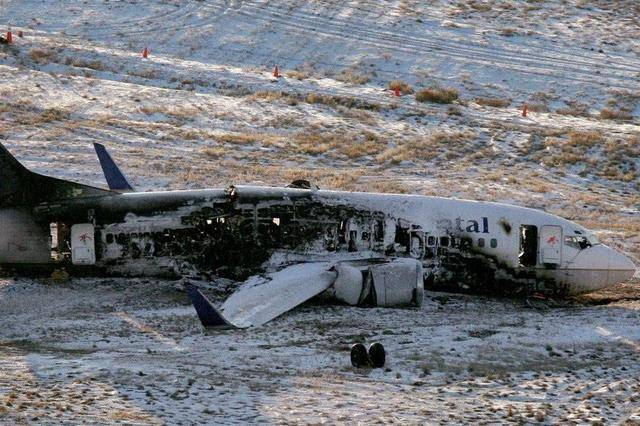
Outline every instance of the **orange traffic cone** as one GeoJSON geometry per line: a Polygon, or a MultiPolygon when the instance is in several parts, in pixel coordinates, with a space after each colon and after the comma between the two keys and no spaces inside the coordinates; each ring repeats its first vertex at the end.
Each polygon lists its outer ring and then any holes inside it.
{"type": "Polygon", "coordinates": [[[6,38],[8,44],[9,42],[9,44],[13,42],[12,33],[10,29],[8,32],[7,30],[6,38]]]}
{"type": "Polygon", "coordinates": [[[522,115],[523,117],[527,117],[528,109],[528,107],[526,103],[523,106],[522,115]]]}
{"type": "Polygon", "coordinates": [[[277,78],[280,78],[281,76],[280,74],[278,65],[275,65],[275,67],[273,71],[273,76],[277,78]]]}
{"type": "Polygon", "coordinates": [[[401,89],[397,87],[393,89],[394,95],[397,97],[401,96],[400,90],[401,89]]]}
{"type": "Polygon", "coordinates": [[[145,46],[143,51],[142,54],[143,58],[148,58],[149,52],[148,48],[149,47],[145,46]]]}

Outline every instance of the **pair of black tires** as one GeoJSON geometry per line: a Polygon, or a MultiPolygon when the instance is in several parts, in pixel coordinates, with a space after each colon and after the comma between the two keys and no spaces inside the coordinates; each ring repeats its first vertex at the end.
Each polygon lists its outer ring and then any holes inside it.
{"type": "Polygon", "coordinates": [[[386,357],[385,349],[382,344],[377,342],[370,345],[368,351],[364,344],[360,343],[354,344],[351,348],[351,356],[350,356],[353,367],[360,368],[381,368],[385,365],[386,357]]]}

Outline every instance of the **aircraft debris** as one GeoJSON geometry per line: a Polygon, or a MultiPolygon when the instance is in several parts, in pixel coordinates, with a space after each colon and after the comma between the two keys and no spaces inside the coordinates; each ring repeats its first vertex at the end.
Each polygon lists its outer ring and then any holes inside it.
{"type": "Polygon", "coordinates": [[[521,295],[563,296],[588,292],[629,279],[635,272],[635,264],[624,255],[602,244],[585,227],[545,212],[504,204],[398,194],[371,194],[321,190],[307,181],[296,181],[289,187],[233,186],[221,189],[137,193],[102,145],[95,146],[110,189],[106,190],[29,172],[0,144],[0,266],[22,270],[67,268],[69,273],[190,277],[213,281],[223,279],[240,284],[218,310],[194,287],[186,288],[205,327],[230,326],[241,328],[261,325],[315,296],[358,306],[421,306],[425,284],[431,289],[521,295]]]}

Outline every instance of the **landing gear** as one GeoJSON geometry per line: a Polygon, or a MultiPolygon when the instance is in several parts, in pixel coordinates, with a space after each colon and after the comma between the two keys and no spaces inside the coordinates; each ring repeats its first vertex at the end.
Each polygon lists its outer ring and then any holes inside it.
{"type": "Polygon", "coordinates": [[[362,343],[357,343],[352,346],[350,356],[352,366],[356,368],[366,368],[371,366],[368,353],[366,348],[362,343]]]}
{"type": "Polygon", "coordinates": [[[385,365],[386,355],[384,347],[381,343],[372,343],[369,348],[368,353],[371,364],[373,368],[381,368],[385,365]]]}
{"type": "Polygon", "coordinates": [[[350,356],[353,367],[358,368],[381,368],[385,365],[386,357],[386,353],[382,344],[377,342],[370,345],[368,351],[364,345],[360,343],[354,344],[351,348],[351,352],[350,356]]]}

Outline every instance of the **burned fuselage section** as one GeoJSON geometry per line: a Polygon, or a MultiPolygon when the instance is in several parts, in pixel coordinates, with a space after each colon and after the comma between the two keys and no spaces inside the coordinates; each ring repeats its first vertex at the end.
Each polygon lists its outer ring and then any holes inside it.
{"type": "Polygon", "coordinates": [[[295,263],[348,259],[410,258],[419,261],[423,267],[425,287],[434,289],[503,294],[527,294],[533,292],[561,295],[571,292],[572,278],[566,270],[568,263],[554,243],[563,240],[562,229],[559,225],[539,225],[531,218],[513,219],[522,215],[522,210],[514,210],[507,220],[507,206],[492,216],[490,206],[469,202],[423,197],[338,192],[292,188],[232,187],[227,190],[187,191],[121,194],[102,198],[97,201],[77,200],[60,206],[44,205],[38,207],[38,215],[48,218],[57,234],[52,240],[53,256],[59,263],[65,263],[81,269],[90,267],[110,274],[129,275],[164,275],[185,276],[199,274],[209,278],[221,277],[240,282],[255,274],[268,273],[295,263]],[[532,230],[540,226],[539,236],[532,230]]]}
{"type": "Polygon", "coordinates": [[[244,200],[231,190],[228,198],[204,201],[170,211],[156,212],[149,216],[128,215],[123,222],[100,224],[96,227],[98,262],[108,272],[127,274],[174,273],[183,274],[192,268],[202,272],[237,280],[245,279],[261,270],[261,265],[276,254],[284,256],[299,255],[329,255],[337,253],[367,252],[369,257],[383,257],[393,238],[386,230],[395,231],[394,225],[384,213],[357,209],[347,205],[326,205],[309,197],[244,200]]]}

